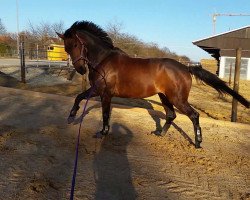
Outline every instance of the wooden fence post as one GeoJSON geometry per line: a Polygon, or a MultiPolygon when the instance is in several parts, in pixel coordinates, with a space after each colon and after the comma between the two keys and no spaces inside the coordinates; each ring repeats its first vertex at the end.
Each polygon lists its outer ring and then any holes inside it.
{"type": "Polygon", "coordinates": [[[21,81],[22,83],[26,83],[26,79],[25,68],[25,55],[24,48],[24,44],[23,40],[20,44],[20,52],[19,50],[20,56],[21,72],[21,81]]]}
{"type": "MultiPolygon", "coordinates": [[[[233,90],[238,93],[239,87],[240,72],[241,62],[241,56],[242,48],[238,48],[236,51],[236,56],[235,67],[234,82],[234,86],[233,90]]],[[[233,97],[232,107],[231,118],[231,122],[236,122],[237,120],[237,107],[238,101],[234,98],[233,97]]]]}

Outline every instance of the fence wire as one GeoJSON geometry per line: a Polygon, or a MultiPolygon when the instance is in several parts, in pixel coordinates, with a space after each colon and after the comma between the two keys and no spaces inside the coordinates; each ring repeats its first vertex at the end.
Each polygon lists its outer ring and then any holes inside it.
{"type": "Polygon", "coordinates": [[[43,82],[45,84],[52,84],[53,81],[55,84],[64,82],[63,80],[72,79],[72,72],[74,75],[74,69],[71,63],[71,59],[64,50],[64,46],[55,44],[43,45],[35,43],[26,42],[20,42],[19,49],[5,49],[5,52],[1,48],[0,55],[0,71],[5,74],[13,77],[25,83],[40,84],[43,82]]]}

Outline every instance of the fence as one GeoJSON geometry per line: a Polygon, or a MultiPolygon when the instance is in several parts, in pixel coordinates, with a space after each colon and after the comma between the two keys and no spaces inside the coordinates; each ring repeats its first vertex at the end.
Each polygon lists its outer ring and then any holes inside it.
{"type": "MultiPolygon", "coordinates": [[[[27,73],[35,70],[40,72],[40,74],[44,74],[44,70],[47,73],[54,73],[56,72],[59,77],[62,71],[66,72],[68,80],[72,78],[74,73],[70,58],[64,50],[64,46],[55,44],[41,44],[21,41],[17,52],[17,48],[10,48],[0,49],[0,59],[1,57],[0,66],[0,71],[7,74],[19,79],[24,83],[26,82],[26,75],[27,73]]],[[[36,71],[36,76],[40,75],[36,71]]],[[[30,73],[28,77],[29,79],[30,73]]]]}
{"type": "Polygon", "coordinates": [[[16,49],[4,48],[5,49],[1,49],[0,52],[0,58],[17,58],[18,57],[18,53],[16,49]]]}

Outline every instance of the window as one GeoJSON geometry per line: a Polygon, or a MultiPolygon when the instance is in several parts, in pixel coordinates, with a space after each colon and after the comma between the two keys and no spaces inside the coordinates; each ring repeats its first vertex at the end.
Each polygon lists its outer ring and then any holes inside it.
{"type": "Polygon", "coordinates": [[[48,49],[49,50],[54,50],[54,47],[53,46],[49,46],[48,49]]]}
{"type": "MultiPolygon", "coordinates": [[[[229,77],[230,73],[230,67],[232,71],[231,72],[232,77],[234,76],[235,64],[235,58],[225,58],[225,68],[224,77],[229,77]]],[[[247,68],[249,60],[245,58],[242,58],[241,60],[240,77],[242,79],[247,79],[247,68]]]]}

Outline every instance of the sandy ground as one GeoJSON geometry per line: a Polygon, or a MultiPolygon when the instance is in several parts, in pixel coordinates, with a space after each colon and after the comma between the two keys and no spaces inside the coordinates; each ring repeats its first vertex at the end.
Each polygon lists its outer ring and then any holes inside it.
{"type": "MultiPolygon", "coordinates": [[[[188,118],[178,113],[175,122],[165,137],[158,137],[150,134],[156,127],[164,123],[164,113],[157,96],[144,99],[114,99],[111,120],[111,134],[102,139],[96,139],[92,136],[102,128],[100,103],[96,101],[90,101],[87,115],[84,120],[81,137],[75,199],[163,199],[250,199],[250,142],[250,111],[239,105],[238,119],[239,123],[230,123],[231,105],[231,97],[219,97],[217,92],[206,86],[199,85],[194,81],[189,101],[201,114],[201,125],[203,132],[203,138],[202,149],[195,149],[192,142],[194,137],[192,124],[188,118]],[[135,106],[146,108],[133,108],[135,106]]],[[[81,76],[76,76],[73,81],[58,85],[46,85],[21,84],[15,79],[0,72],[0,85],[5,87],[0,87],[0,199],[54,199],[69,199],[69,195],[74,162],[76,140],[79,124],[79,117],[73,125],[67,125],[66,119],[74,100],[73,96],[81,91],[81,76]],[[41,93],[42,92],[58,94],[57,95],[41,93]],[[7,87],[18,88],[12,89],[7,87]]],[[[241,81],[240,92],[250,100],[250,81],[241,81]]]]}
{"type": "MultiPolygon", "coordinates": [[[[101,127],[101,115],[99,102],[91,101],[89,105],[88,113],[85,118],[82,132],[79,157],[79,163],[76,186],[75,199],[225,199],[250,199],[249,180],[250,154],[249,139],[250,125],[234,123],[206,118],[201,118],[204,140],[202,144],[202,149],[196,150],[192,144],[193,136],[193,128],[188,118],[179,114],[174,125],[165,137],[156,137],[149,133],[155,129],[156,123],[163,123],[164,114],[157,111],[113,105],[111,123],[111,134],[102,139],[96,139],[92,137],[101,127]]],[[[66,118],[74,99],[69,97],[19,90],[1,87],[0,100],[0,126],[1,130],[0,139],[0,187],[1,199],[68,199],[69,195],[74,159],[76,138],[79,124],[79,120],[73,125],[67,125],[66,118]]]]}

